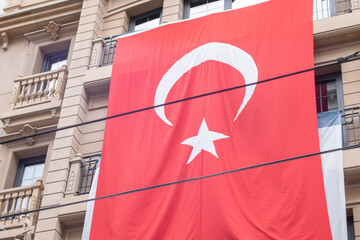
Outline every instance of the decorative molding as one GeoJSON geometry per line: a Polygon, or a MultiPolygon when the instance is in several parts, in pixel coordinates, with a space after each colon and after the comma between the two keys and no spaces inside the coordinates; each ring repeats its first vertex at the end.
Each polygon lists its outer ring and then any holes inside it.
{"type": "Polygon", "coordinates": [[[21,233],[16,235],[14,238],[15,240],[17,239],[28,240],[32,240],[32,233],[34,229],[34,226],[32,225],[32,221],[31,221],[29,216],[25,216],[25,220],[23,224],[23,228],[21,233]]]}
{"type": "Polygon", "coordinates": [[[104,49],[105,43],[104,39],[100,34],[97,39],[93,40],[93,44],[89,68],[95,67],[99,67],[101,63],[101,60],[104,49]]]}
{"type": "Polygon", "coordinates": [[[26,138],[25,142],[28,146],[32,146],[36,141],[33,137],[29,138],[26,138]]]}
{"type": "Polygon", "coordinates": [[[5,126],[6,127],[8,127],[10,125],[11,119],[9,118],[4,120],[5,126]]]}
{"type": "Polygon", "coordinates": [[[50,21],[48,25],[48,26],[45,27],[45,29],[49,34],[50,32],[50,38],[55,41],[56,40],[59,38],[58,32],[60,28],[60,24],[55,23],[54,21],[50,21]]]}
{"type": "MultiPolygon", "coordinates": [[[[32,4],[33,6],[25,7],[17,11],[14,11],[5,15],[0,27],[0,34],[3,32],[7,32],[7,35],[11,38],[16,37],[20,37],[28,32],[32,32],[41,30],[45,33],[47,32],[44,28],[49,22],[55,19],[57,23],[65,23],[76,21],[78,21],[81,13],[83,2],[82,0],[67,0],[45,1],[33,0],[35,1],[26,0],[27,4],[31,2],[44,2],[41,4],[32,4]]],[[[62,36],[62,33],[59,34],[62,36]]]]}
{"type": "MultiPolygon", "coordinates": [[[[23,128],[19,131],[21,135],[25,137],[33,135],[36,133],[37,129],[36,127],[33,127],[29,124],[25,124],[23,128]]],[[[28,146],[32,146],[36,141],[33,137],[29,137],[28,139],[27,137],[25,141],[28,146]]]]}
{"type": "Polygon", "coordinates": [[[351,0],[352,11],[353,10],[359,8],[360,8],[360,1],[358,0],[351,0]]]}
{"type": "MultiPolygon", "coordinates": [[[[360,25],[354,25],[352,26],[348,26],[340,28],[328,30],[329,31],[321,31],[314,33],[314,38],[315,42],[317,40],[325,39],[348,34],[360,31],[360,25]]],[[[346,14],[342,15],[340,16],[346,16],[344,15],[346,14]]]]}
{"type": "Polygon", "coordinates": [[[69,161],[70,165],[70,173],[68,177],[68,180],[65,194],[66,196],[70,195],[74,196],[76,195],[79,188],[81,176],[81,171],[84,160],[83,159],[82,154],[78,153],[79,154],[76,154],[74,158],[69,161]]]}
{"type": "Polygon", "coordinates": [[[2,44],[3,42],[2,46],[3,50],[7,50],[8,48],[9,42],[9,38],[6,32],[4,32],[1,34],[2,40],[2,44]]]}
{"type": "Polygon", "coordinates": [[[74,189],[73,190],[74,186],[75,172],[74,170],[72,171],[71,171],[68,182],[67,191],[73,191],[74,189]]]}
{"type": "Polygon", "coordinates": [[[57,109],[52,109],[50,110],[51,116],[53,119],[56,115],[57,109]]]}

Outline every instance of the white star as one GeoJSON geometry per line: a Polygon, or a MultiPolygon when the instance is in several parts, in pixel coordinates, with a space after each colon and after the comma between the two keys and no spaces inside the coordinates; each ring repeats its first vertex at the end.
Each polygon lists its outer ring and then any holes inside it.
{"type": "Polygon", "coordinates": [[[225,135],[220,133],[214,132],[209,130],[204,118],[201,125],[199,129],[198,135],[187,139],[180,144],[184,144],[189,145],[193,147],[193,149],[187,162],[188,165],[202,150],[203,150],[208,152],[218,158],[215,147],[213,142],[220,139],[227,138],[229,137],[225,135]]]}

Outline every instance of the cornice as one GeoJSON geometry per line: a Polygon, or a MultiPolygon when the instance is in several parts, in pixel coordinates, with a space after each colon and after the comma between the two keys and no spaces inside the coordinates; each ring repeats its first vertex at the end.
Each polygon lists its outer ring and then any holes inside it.
{"type": "Polygon", "coordinates": [[[360,10],[356,10],[351,13],[336,16],[320,20],[314,21],[314,44],[315,48],[322,47],[335,44],[342,43],[349,41],[353,41],[359,39],[360,33],[360,10]]]}
{"type": "Polygon", "coordinates": [[[79,20],[82,7],[82,0],[63,0],[59,1],[56,1],[45,4],[37,5],[28,9],[21,10],[0,15],[0,33],[6,32],[6,33],[10,38],[30,32],[41,30],[50,22],[48,21],[54,20],[61,24],[79,20]]]}

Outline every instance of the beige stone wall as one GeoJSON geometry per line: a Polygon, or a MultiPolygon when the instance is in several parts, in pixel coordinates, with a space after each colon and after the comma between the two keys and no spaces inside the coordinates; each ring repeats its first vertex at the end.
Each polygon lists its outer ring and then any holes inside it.
{"type": "MultiPolygon", "coordinates": [[[[0,113],[7,111],[9,108],[10,103],[14,85],[14,80],[17,79],[18,75],[24,73],[22,72],[25,67],[26,62],[25,61],[27,55],[29,44],[25,37],[20,37],[15,39],[11,40],[11,44],[7,50],[0,49],[0,70],[1,78],[0,76],[1,81],[0,94],[0,113]]],[[[0,127],[2,124],[0,122],[0,127]]]]}
{"type": "MultiPolygon", "coordinates": [[[[106,5],[105,1],[99,0],[89,0],[83,2],[78,29],[75,41],[69,72],[68,83],[66,88],[59,120],[58,127],[80,123],[85,121],[86,115],[88,108],[88,97],[83,86],[84,76],[88,68],[93,40],[101,34],[103,16],[106,10],[106,5]]],[[[80,149],[83,133],[81,128],[77,127],[62,131],[56,133],[53,150],[64,154],[53,154],[50,163],[51,172],[49,172],[46,181],[46,187],[42,202],[42,206],[47,206],[60,205],[64,198],[70,165],[69,161],[76,153],[80,152],[80,149]]],[[[40,215],[36,232],[35,239],[61,239],[65,237],[62,226],[66,225],[66,221],[61,223],[58,214],[45,213],[40,215]]]]}
{"type": "MultiPolygon", "coordinates": [[[[106,117],[109,85],[112,65],[100,67],[99,62],[102,49],[102,38],[127,33],[131,17],[162,7],[162,23],[181,20],[183,13],[183,0],[76,0],[56,3],[60,10],[49,11],[49,16],[34,16],[36,24],[31,26],[25,12],[24,26],[12,30],[9,23],[14,24],[12,20],[0,18],[0,34],[4,31],[9,32],[10,42],[7,50],[0,49],[0,68],[2,84],[0,90],[0,114],[8,109],[15,80],[19,74],[28,75],[38,72],[44,52],[59,49],[67,42],[70,47],[70,52],[68,64],[69,73],[60,111],[56,115],[56,125],[49,130],[106,117]],[[58,41],[51,41],[43,28],[50,19],[57,21],[66,27],[61,28],[58,41]]],[[[73,180],[73,175],[81,164],[80,156],[101,153],[104,135],[105,121],[55,132],[57,133],[36,138],[36,143],[32,146],[26,145],[24,141],[0,146],[0,191],[12,187],[19,159],[45,153],[47,157],[43,178],[45,187],[41,203],[41,207],[58,206],[76,201],[87,199],[88,195],[77,195],[73,180]],[[78,162],[77,168],[71,166],[71,162],[78,162]]],[[[338,57],[345,56],[360,49],[360,9],[352,13],[314,22],[314,53],[316,66],[335,62],[338,57]]],[[[35,240],[52,239],[80,239],[85,213],[86,203],[78,205],[68,206],[40,212],[34,236],[35,240]]],[[[345,175],[351,180],[346,186],[346,199],[349,213],[354,215],[356,234],[360,238],[360,178],[360,164],[357,159],[360,149],[343,151],[345,175]]],[[[335,72],[342,72],[345,107],[360,106],[360,60],[315,72],[318,76],[335,72]]],[[[48,11],[47,5],[56,2],[49,0],[11,0],[12,4],[8,11],[14,14],[26,9],[39,7],[48,11]]],[[[1,141],[12,137],[1,130],[1,141]]],[[[35,120],[36,114],[29,116],[35,120]]]]}

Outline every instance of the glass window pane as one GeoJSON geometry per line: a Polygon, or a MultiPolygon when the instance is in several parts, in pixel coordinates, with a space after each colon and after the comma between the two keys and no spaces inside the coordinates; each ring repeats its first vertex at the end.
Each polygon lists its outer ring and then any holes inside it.
{"type": "Polygon", "coordinates": [[[265,0],[233,0],[232,3],[232,9],[242,8],[256,4],[261,3],[265,0]]]}
{"type": "Polygon", "coordinates": [[[337,91],[336,82],[334,81],[329,81],[331,82],[327,82],[327,100],[328,110],[334,110],[338,109],[337,98],[337,91]]]}
{"type": "Polygon", "coordinates": [[[21,182],[21,186],[27,186],[32,184],[33,183],[31,179],[29,180],[24,180],[21,182]]]}
{"type": "Polygon", "coordinates": [[[322,112],[321,103],[320,99],[318,98],[316,98],[316,103],[317,113],[318,113],[322,112]]]}
{"type": "Polygon", "coordinates": [[[332,80],[328,81],[316,82],[315,88],[316,98],[317,112],[324,112],[338,109],[339,108],[338,104],[337,89],[337,85],[336,80],[332,80]]]}
{"type": "Polygon", "coordinates": [[[144,17],[140,18],[136,20],[135,21],[135,26],[134,31],[137,31],[149,28],[155,27],[160,25],[160,12],[157,12],[152,14],[144,17]]]}
{"type": "Polygon", "coordinates": [[[42,177],[43,170],[44,168],[44,164],[39,164],[35,166],[34,175],[34,177],[35,181],[40,178],[42,177]]]}
{"type": "Polygon", "coordinates": [[[67,59],[63,60],[62,60],[51,64],[51,66],[50,71],[59,69],[60,68],[64,65],[66,65],[67,61],[67,59]]]}
{"type": "Polygon", "coordinates": [[[194,18],[204,16],[208,14],[224,11],[224,0],[209,0],[207,1],[198,1],[190,4],[190,15],[189,13],[190,18],[194,18]]]}
{"type": "Polygon", "coordinates": [[[160,18],[156,18],[156,19],[151,20],[141,24],[137,25],[135,25],[135,31],[137,31],[153,27],[159,26],[160,18]]]}
{"type": "Polygon", "coordinates": [[[313,20],[323,19],[326,18],[330,17],[330,1],[328,0],[314,0],[313,3],[313,20]]]}
{"type": "Polygon", "coordinates": [[[26,166],[24,170],[23,176],[23,180],[31,179],[33,176],[34,168],[36,167],[32,166],[26,166]]]}
{"type": "Polygon", "coordinates": [[[60,68],[67,63],[68,50],[63,51],[54,53],[48,54],[44,57],[43,69],[41,70],[44,72],[54,70],[56,70],[60,68]]]}
{"type": "Polygon", "coordinates": [[[22,177],[21,184],[20,186],[24,186],[33,184],[38,179],[42,177],[42,175],[44,167],[44,163],[38,163],[40,164],[28,165],[30,166],[25,166],[24,171],[24,173],[22,177]]]}

